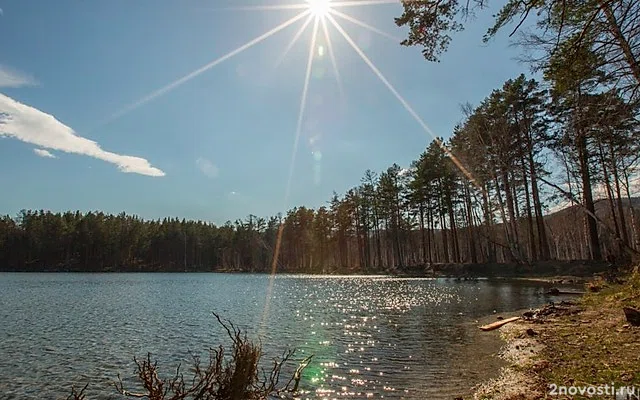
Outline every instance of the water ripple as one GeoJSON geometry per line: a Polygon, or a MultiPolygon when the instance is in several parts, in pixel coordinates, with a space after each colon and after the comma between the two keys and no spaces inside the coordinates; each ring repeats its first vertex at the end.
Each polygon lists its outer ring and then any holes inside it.
{"type": "Polygon", "coordinates": [[[364,399],[374,398],[429,399],[450,398],[486,377],[481,368],[465,359],[470,344],[476,339],[477,331],[468,322],[479,316],[538,305],[546,300],[540,288],[521,282],[457,282],[441,279],[407,279],[383,277],[276,276],[268,316],[262,316],[269,283],[268,276],[259,275],[182,274],[0,274],[0,376],[0,397],[4,399],[53,399],[66,397],[72,384],[91,382],[90,398],[117,399],[111,384],[120,372],[126,381],[131,381],[134,369],[132,358],[151,352],[169,372],[179,363],[188,361],[190,352],[205,352],[210,346],[229,342],[210,313],[216,311],[262,341],[267,358],[280,355],[285,348],[297,348],[299,357],[315,353],[313,363],[305,370],[303,399],[335,398],[364,399]]]}

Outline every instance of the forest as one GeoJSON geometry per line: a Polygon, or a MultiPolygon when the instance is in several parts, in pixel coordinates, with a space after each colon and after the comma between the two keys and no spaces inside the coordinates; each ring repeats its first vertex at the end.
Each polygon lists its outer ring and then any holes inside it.
{"type": "MultiPolygon", "coordinates": [[[[326,205],[314,210],[300,205],[283,214],[265,218],[254,215],[219,226],[206,222],[180,219],[144,220],[134,215],[72,212],[21,211],[17,217],[5,216],[0,219],[0,269],[12,271],[221,271],[329,273],[334,272],[366,273],[445,263],[530,263],[549,260],[626,260],[640,255],[640,216],[637,211],[640,146],[640,5],[633,0],[597,1],[569,1],[547,0],[529,3],[510,0],[496,17],[496,25],[487,32],[488,39],[510,22],[536,15],[538,29],[518,36],[536,78],[521,75],[507,81],[478,104],[461,106],[461,120],[447,140],[436,138],[405,168],[395,164],[381,172],[366,170],[357,185],[340,195],[334,193],[326,205]]],[[[405,13],[395,21],[411,29],[405,46],[422,46],[425,58],[434,62],[449,43],[450,33],[461,29],[459,17],[471,11],[446,0],[433,7],[426,2],[404,2],[405,13]]],[[[484,1],[466,2],[482,10],[484,1]]]]}

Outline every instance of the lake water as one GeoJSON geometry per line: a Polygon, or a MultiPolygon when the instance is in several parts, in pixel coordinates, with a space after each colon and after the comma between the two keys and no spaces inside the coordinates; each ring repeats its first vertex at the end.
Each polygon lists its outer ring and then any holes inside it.
{"type": "Polygon", "coordinates": [[[316,355],[304,375],[305,398],[340,398],[451,399],[453,395],[468,393],[469,387],[497,373],[500,363],[488,356],[500,347],[494,333],[482,333],[477,328],[476,319],[487,315],[537,306],[550,301],[539,284],[516,281],[459,282],[447,279],[406,279],[387,277],[277,276],[271,281],[268,275],[216,274],[20,274],[4,273],[0,278],[0,399],[54,399],[66,397],[72,384],[82,385],[90,381],[90,398],[117,399],[112,383],[119,373],[126,378],[134,373],[133,357],[151,352],[168,375],[174,372],[177,364],[188,359],[191,351],[204,354],[209,347],[228,342],[224,332],[212,316],[212,310],[248,332],[250,337],[261,339],[267,357],[279,355],[287,348],[298,348],[298,359],[310,354],[316,355]]]}

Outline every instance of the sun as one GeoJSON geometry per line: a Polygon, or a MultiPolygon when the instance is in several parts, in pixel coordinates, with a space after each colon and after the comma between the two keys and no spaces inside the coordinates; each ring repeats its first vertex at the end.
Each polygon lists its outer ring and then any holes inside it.
{"type": "Polygon", "coordinates": [[[322,18],[326,17],[329,13],[331,9],[331,0],[307,0],[309,9],[313,15],[317,17],[322,18]]]}

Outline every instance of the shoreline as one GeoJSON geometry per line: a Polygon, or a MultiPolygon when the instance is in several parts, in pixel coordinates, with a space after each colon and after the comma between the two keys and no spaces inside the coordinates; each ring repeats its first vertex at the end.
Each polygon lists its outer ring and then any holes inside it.
{"type": "MultiPolygon", "coordinates": [[[[476,399],[515,400],[521,398],[513,395],[511,387],[521,386],[527,383],[527,377],[516,371],[514,366],[520,362],[512,356],[517,355],[516,348],[522,348],[522,343],[516,341],[512,338],[517,338],[527,329],[524,324],[518,324],[522,321],[507,324],[498,329],[487,331],[481,331],[479,327],[501,320],[522,315],[531,309],[521,309],[502,313],[486,315],[469,322],[468,325],[477,331],[476,335],[484,342],[489,341],[496,343],[494,353],[481,354],[481,360],[476,361],[486,373],[487,377],[463,390],[458,391],[454,400],[476,399]],[[497,372],[491,369],[486,370],[487,366],[498,368],[497,372]],[[507,396],[495,396],[499,393],[507,394],[507,396]]],[[[478,354],[478,343],[469,346],[469,351],[478,354]]]]}
{"type": "MultiPolygon", "coordinates": [[[[457,263],[437,264],[377,269],[366,269],[359,270],[333,267],[320,271],[296,271],[286,268],[279,270],[275,274],[316,275],[363,275],[382,275],[398,277],[424,278],[445,278],[476,279],[480,278],[503,279],[527,279],[535,281],[542,281],[557,280],[551,283],[563,284],[562,280],[581,283],[597,274],[607,273],[611,268],[611,264],[599,261],[579,260],[556,260],[525,263],[483,263],[473,264],[457,263]]],[[[207,273],[230,274],[261,274],[270,275],[270,271],[255,271],[240,269],[205,268],[199,267],[176,268],[175,266],[126,266],[91,268],[76,265],[57,266],[26,268],[0,268],[0,272],[9,273],[207,273]]]]}
{"type": "Polygon", "coordinates": [[[472,387],[473,396],[463,398],[503,400],[532,400],[542,398],[572,399],[570,395],[553,395],[552,387],[574,388],[578,390],[605,390],[606,385],[622,388],[626,386],[640,389],[640,369],[636,367],[640,361],[640,327],[629,325],[622,310],[622,306],[640,307],[640,273],[637,268],[625,278],[625,282],[609,283],[596,279],[590,284],[597,289],[571,301],[544,307],[533,312],[521,312],[507,313],[526,317],[497,329],[504,344],[497,355],[507,364],[500,370],[499,376],[472,387]]]}

